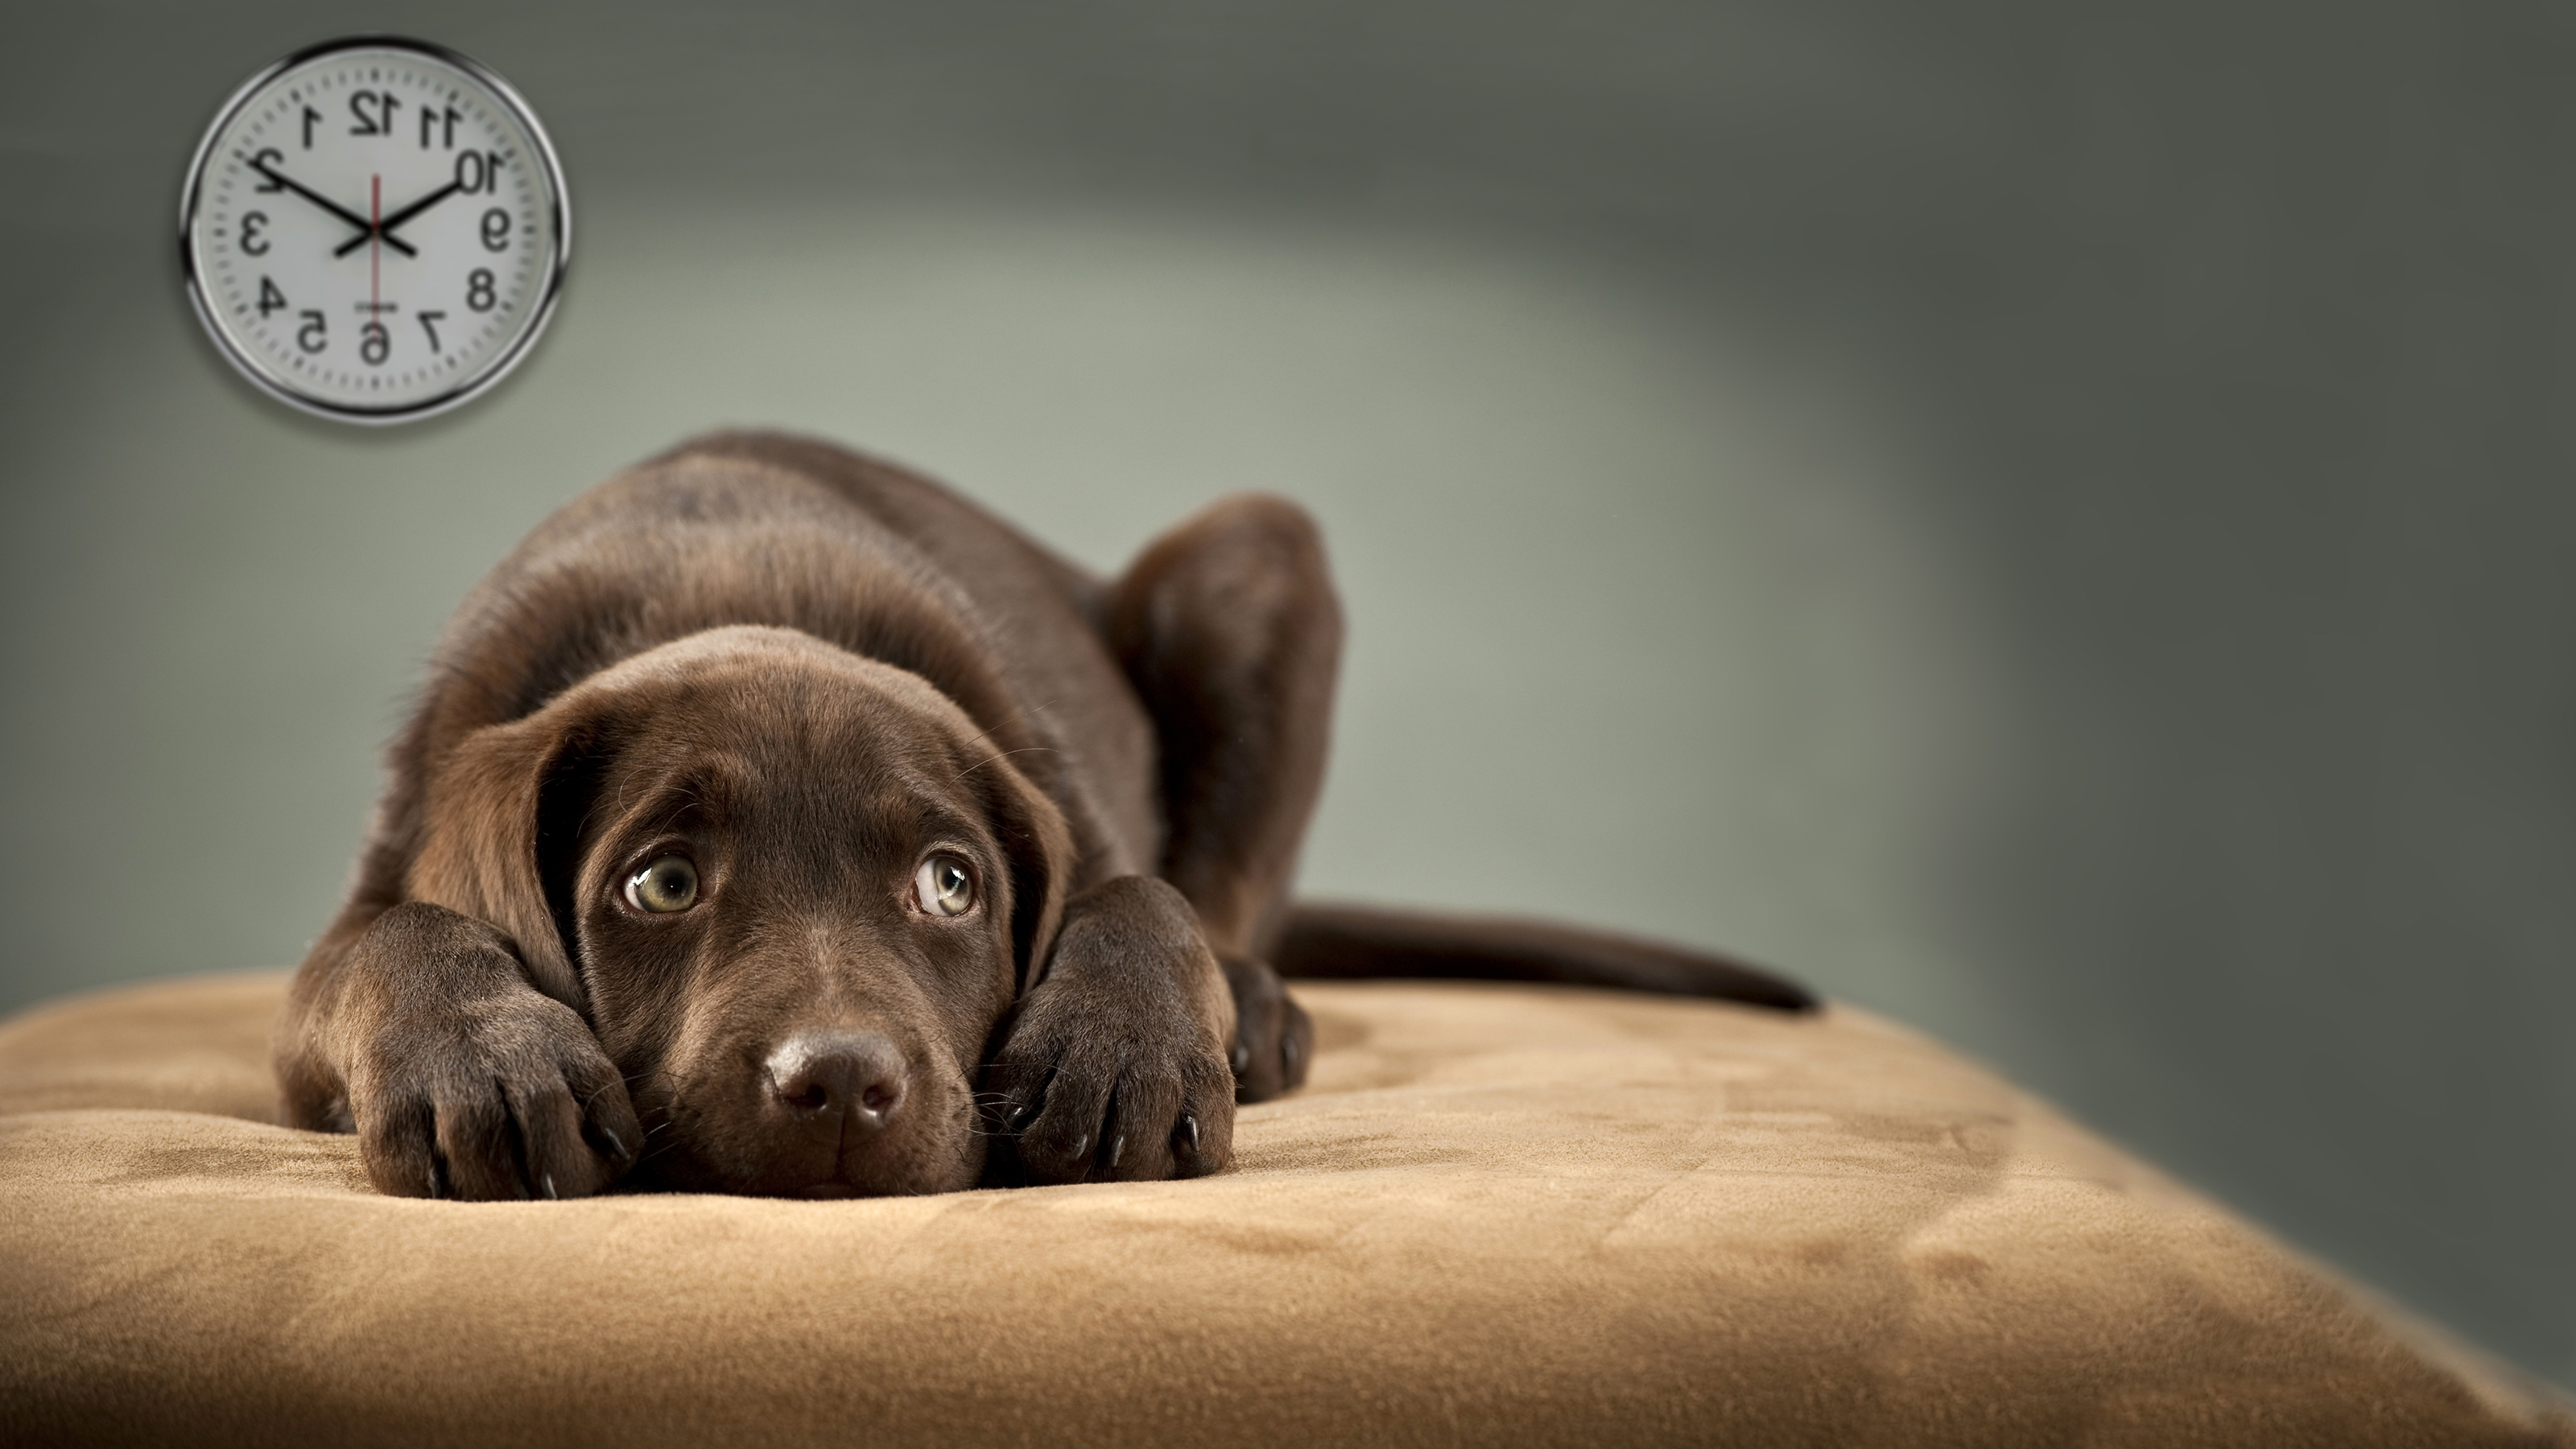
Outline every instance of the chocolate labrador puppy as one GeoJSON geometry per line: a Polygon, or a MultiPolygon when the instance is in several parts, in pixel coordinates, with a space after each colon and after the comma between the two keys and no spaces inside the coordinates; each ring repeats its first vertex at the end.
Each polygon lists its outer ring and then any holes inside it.
{"type": "Polygon", "coordinates": [[[1302,1082],[1312,1030],[1268,961],[1316,975],[1482,975],[1634,986],[1805,1008],[1799,988],[1733,962],[1582,933],[1287,906],[1289,877],[1322,774],[1341,623],[1315,527],[1293,504],[1258,496],[1221,501],[1157,539],[1117,581],[1098,582],[939,486],[881,462],[789,436],[726,433],[698,440],[598,486],[546,521],[465,600],[438,648],[418,708],[390,751],[390,777],[345,907],[302,964],[277,1032],[277,1065],[290,1124],[357,1134],[368,1174],[385,1193],[482,1199],[596,1194],[627,1176],[682,1189],[821,1197],[1204,1174],[1228,1162],[1234,1109],[1302,1082]]]}

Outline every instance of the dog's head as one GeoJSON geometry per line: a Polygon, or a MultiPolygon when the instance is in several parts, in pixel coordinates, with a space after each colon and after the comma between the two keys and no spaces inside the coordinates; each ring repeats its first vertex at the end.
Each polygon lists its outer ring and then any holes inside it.
{"type": "Polygon", "coordinates": [[[973,1185],[984,1161],[972,1083],[988,1039],[1044,956],[1060,911],[1072,849],[1063,816],[1008,758],[1009,748],[920,676],[783,628],[731,627],[688,636],[597,673],[525,718],[471,734],[435,775],[412,894],[493,923],[515,938],[533,985],[582,1012],[629,1084],[648,1133],[644,1172],[671,1186],[769,1195],[939,1192],[973,1185]]]}

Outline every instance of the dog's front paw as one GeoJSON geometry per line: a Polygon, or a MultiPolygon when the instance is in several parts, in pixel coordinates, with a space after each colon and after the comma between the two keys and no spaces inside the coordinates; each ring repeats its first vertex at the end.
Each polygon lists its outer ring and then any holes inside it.
{"type": "MultiPolygon", "coordinates": [[[[366,1003],[347,1062],[346,1105],[369,1177],[385,1194],[478,1200],[574,1197],[602,1192],[632,1167],[643,1139],[622,1077],[576,1012],[518,981],[515,963],[490,929],[441,911],[442,918],[390,923],[422,927],[440,950],[410,956],[417,974],[457,965],[458,951],[496,956],[492,972],[437,971],[450,989],[384,994],[366,1003]],[[466,989],[459,981],[493,982],[487,989],[466,989]]],[[[413,905],[397,909],[426,916],[438,908],[413,905]]]]}
{"type": "Polygon", "coordinates": [[[1313,1030],[1311,1019],[1288,993],[1281,977],[1267,963],[1249,958],[1219,958],[1235,1002],[1237,1022],[1229,1057],[1239,1102],[1267,1101],[1304,1084],[1312,1052],[1313,1030]]]}
{"type": "Polygon", "coordinates": [[[984,1078],[987,1126],[999,1136],[993,1174],[1002,1180],[1048,1183],[1193,1177],[1219,1171],[1230,1158],[1236,1088],[1226,1054],[1230,1018],[1220,974],[1178,893],[1160,882],[1128,878],[1102,887],[1080,912],[1069,912],[1046,979],[1027,994],[1004,1031],[984,1078]]]}

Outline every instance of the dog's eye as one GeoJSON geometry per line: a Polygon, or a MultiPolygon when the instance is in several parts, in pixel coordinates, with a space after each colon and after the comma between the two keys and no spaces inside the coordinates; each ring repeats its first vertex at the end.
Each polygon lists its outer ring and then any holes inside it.
{"type": "Polygon", "coordinates": [[[917,903],[924,912],[937,916],[955,916],[965,913],[975,902],[975,884],[973,875],[967,864],[955,855],[935,854],[921,864],[913,880],[917,903]]]}
{"type": "Polygon", "coordinates": [[[684,856],[670,855],[657,858],[632,877],[626,885],[626,897],[633,906],[649,913],[674,913],[688,909],[695,902],[698,892],[698,876],[693,864],[684,856]]]}

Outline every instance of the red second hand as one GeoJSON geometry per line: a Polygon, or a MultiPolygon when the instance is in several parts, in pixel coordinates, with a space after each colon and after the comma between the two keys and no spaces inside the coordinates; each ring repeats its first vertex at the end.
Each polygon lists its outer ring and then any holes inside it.
{"type": "Polygon", "coordinates": [[[371,230],[370,235],[371,277],[370,321],[378,320],[381,312],[380,289],[381,217],[381,175],[375,173],[371,178],[371,230]]]}

